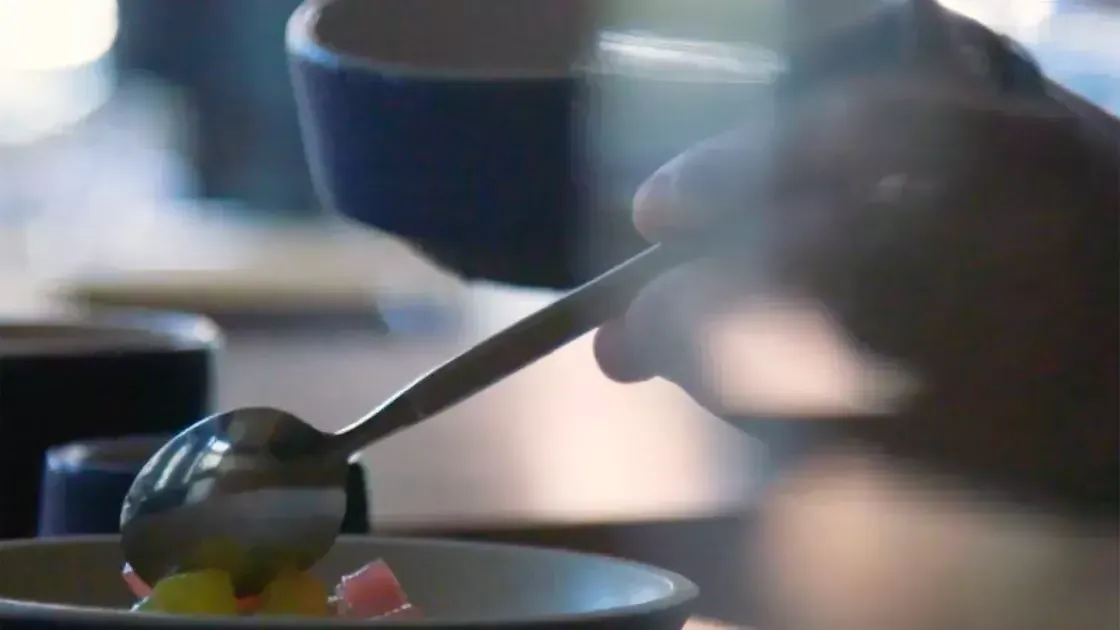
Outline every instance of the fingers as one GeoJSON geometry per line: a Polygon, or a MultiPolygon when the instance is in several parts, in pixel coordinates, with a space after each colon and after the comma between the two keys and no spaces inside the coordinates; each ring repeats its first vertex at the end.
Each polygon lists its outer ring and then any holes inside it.
{"type": "Polygon", "coordinates": [[[742,210],[742,206],[752,198],[750,189],[759,182],[761,173],[768,165],[769,121],[761,118],[696,145],[664,165],[641,186],[635,195],[633,212],[635,227],[646,239],[655,242],[700,231],[723,217],[742,210]]]}
{"type": "Polygon", "coordinates": [[[921,384],[904,366],[861,345],[821,302],[743,279],[751,271],[728,267],[727,259],[707,259],[682,266],[651,284],[631,306],[625,317],[600,330],[596,345],[599,360],[610,377],[626,383],[661,376],[675,383],[708,409],[726,417],[811,418],[870,417],[893,413],[905,406],[921,384]]]}
{"type": "MultiPolygon", "coordinates": [[[[703,231],[721,217],[731,214],[747,199],[745,188],[750,181],[751,143],[756,143],[755,156],[765,155],[765,134],[751,132],[752,128],[767,128],[757,120],[755,126],[745,125],[697,145],[664,165],[639,188],[634,199],[634,222],[638,232],[653,243],[703,231]]],[[[681,353],[691,352],[688,341],[679,337],[688,330],[690,314],[676,312],[686,304],[702,308],[691,295],[698,287],[712,284],[697,268],[686,268],[661,279],[645,290],[632,307],[629,315],[600,327],[595,339],[595,354],[602,369],[612,379],[622,382],[642,381],[660,375],[676,379],[688,371],[680,363],[681,353]],[[670,356],[672,365],[667,365],[657,353],[670,356]]]]}
{"type": "Polygon", "coordinates": [[[620,382],[636,382],[659,376],[669,379],[699,398],[703,388],[698,379],[698,352],[702,347],[696,337],[704,328],[703,318],[716,309],[716,303],[732,292],[722,284],[723,275],[713,270],[711,261],[696,261],[671,271],[647,286],[631,306],[624,317],[602,326],[597,333],[595,341],[596,358],[607,376],[620,382]]]}

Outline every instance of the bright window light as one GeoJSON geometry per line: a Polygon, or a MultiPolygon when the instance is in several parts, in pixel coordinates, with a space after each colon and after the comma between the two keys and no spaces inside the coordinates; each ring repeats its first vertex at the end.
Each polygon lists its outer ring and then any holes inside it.
{"type": "Polygon", "coordinates": [[[107,60],[118,33],[118,6],[116,0],[0,0],[0,146],[27,144],[83,120],[106,102],[112,92],[113,74],[107,60]]]}
{"type": "Polygon", "coordinates": [[[116,0],[0,0],[0,70],[31,71],[63,70],[88,64],[99,59],[109,52],[116,38],[118,29],[118,9],[116,0]]]}
{"type": "Polygon", "coordinates": [[[1055,9],[1055,0],[939,0],[940,4],[953,11],[971,18],[1013,37],[1025,39],[1033,38],[1041,27],[1053,16],[1055,9]]]}

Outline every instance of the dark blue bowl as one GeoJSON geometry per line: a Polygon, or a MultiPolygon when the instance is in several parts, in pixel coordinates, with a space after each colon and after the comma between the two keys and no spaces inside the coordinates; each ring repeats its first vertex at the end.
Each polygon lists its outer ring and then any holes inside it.
{"type": "Polygon", "coordinates": [[[306,149],[318,192],[329,208],[358,221],[403,237],[437,254],[454,258],[452,266],[469,276],[488,276],[489,260],[498,255],[507,260],[566,260],[569,233],[578,226],[577,133],[574,109],[580,84],[572,68],[595,39],[588,3],[569,0],[451,2],[444,0],[316,0],[301,7],[289,21],[287,42],[306,149]]]}

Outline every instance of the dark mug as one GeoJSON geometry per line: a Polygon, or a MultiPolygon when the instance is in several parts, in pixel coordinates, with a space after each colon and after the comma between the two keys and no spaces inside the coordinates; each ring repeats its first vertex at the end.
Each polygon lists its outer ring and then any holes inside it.
{"type": "Polygon", "coordinates": [[[590,4],[584,0],[489,0],[485,2],[449,2],[442,0],[316,0],[305,3],[290,19],[287,39],[300,120],[313,178],[324,203],[340,214],[407,239],[463,275],[525,284],[568,285],[571,237],[578,224],[575,129],[572,108],[580,85],[572,70],[582,52],[595,42],[590,4]]]}
{"type": "MultiPolygon", "coordinates": [[[[133,480],[147,460],[169,439],[170,435],[156,436],[130,436],[111,439],[77,442],[52,448],[47,454],[43,466],[42,496],[38,532],[39,536],[53,536],[91,534],[113,534],[119,532],[121,504],[133,480]]],[[[370,531],[367,492],[363,470],[359,463],[351,463],[347,482],[347,509],[342,528],[343,533],[362,534],[370,531]]]]}
{"type": "Polygon", "coordinates": [[[648,0],[461,0],[308,0],[289,20],[287,42],[305,148],[318,194],[330,210],[404,238],[462,276],[526,285],[569,287],[602,271],[645,246],[629,222],[629,199],[638,183],[662,163],[697,140],[732,125],[772,68],[740,48],[624,35],[630,31],[660,26],[649,19],[648,0]]]}
{"type": "Polygon", "coordinates": [[[39,473],[46,452],[51,446],[72,441],[132,434],[163,434],[177,431],[210,414],[215,354],[221,342],[217,328],[208,320],[198,316],[149,312],[121,312],[96,315],[73,313],[38,319],[0,319],[0,532],[0,538],[29,537],[36,533],[40,494],[39,473]]]}

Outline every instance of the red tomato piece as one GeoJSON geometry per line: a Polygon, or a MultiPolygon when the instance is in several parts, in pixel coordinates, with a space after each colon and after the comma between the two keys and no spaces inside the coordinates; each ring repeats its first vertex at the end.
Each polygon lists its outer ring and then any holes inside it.
{"type": "Polygon", "coordinates": [[[260,609],[260,597],[256,595],[250,595],[238,599],[237,604],[239,612],[243,614],[249,614],[254,613],[260,609]]]}
{"type": "Polygon", "coordinates": [[[408,614],[407,618],[419,611],[410,606],[408,599],[399,582],[387,564],[379,559],[342,578],[336,590],[337,595],[343,604],[342,608],[344,616],[354,618],[370,618],[390,615],[394,616],[408,614]]]}
{"type": "Polygon", "coordinates": [[[152,591],[151,587],[147,585],[131,567],[128,563],[125,563],[122,572],[122,576],[128,588],[138,599],[142,599],[151,595],[152,591]]]}

